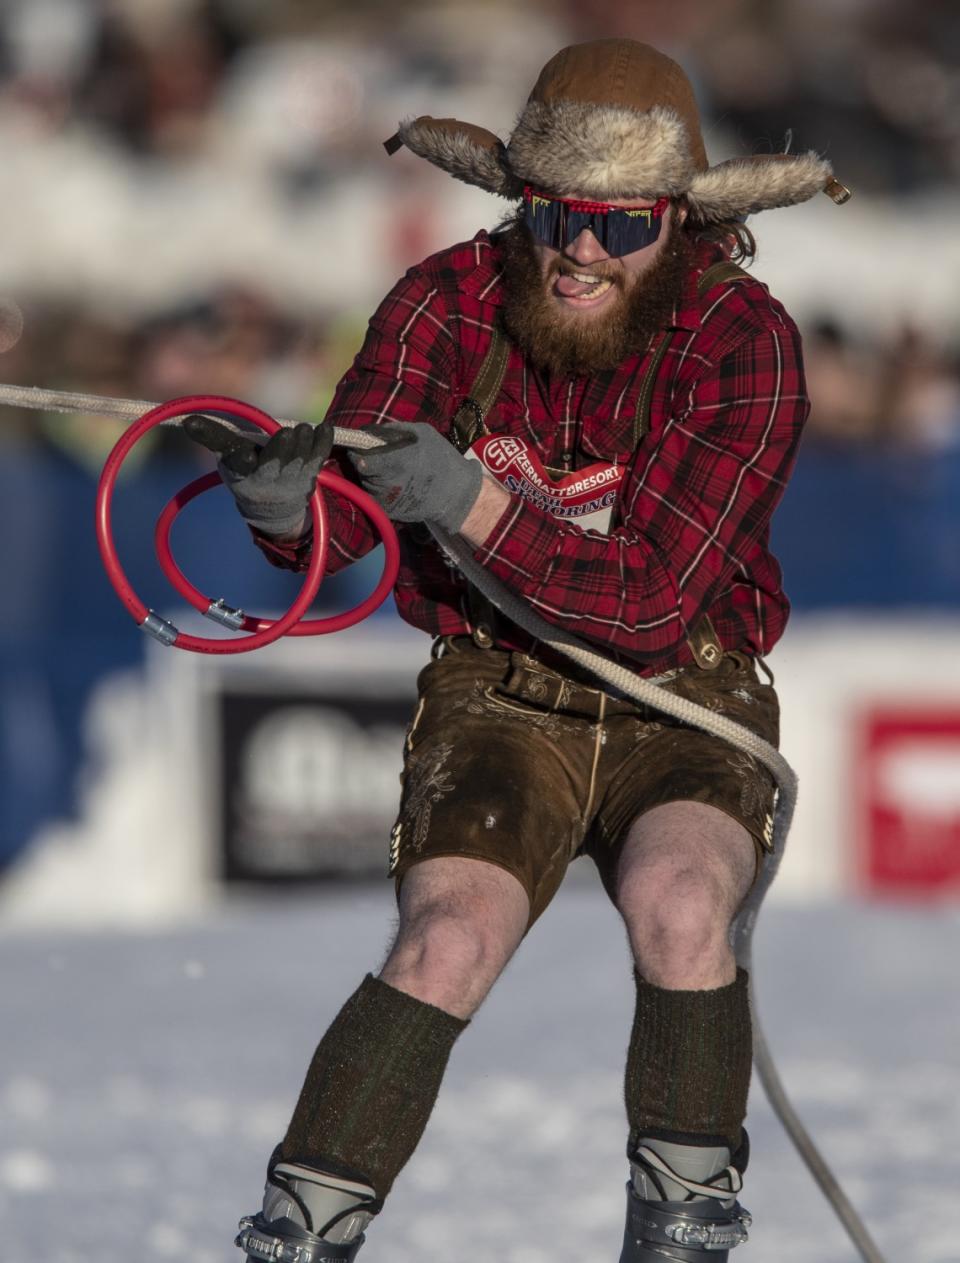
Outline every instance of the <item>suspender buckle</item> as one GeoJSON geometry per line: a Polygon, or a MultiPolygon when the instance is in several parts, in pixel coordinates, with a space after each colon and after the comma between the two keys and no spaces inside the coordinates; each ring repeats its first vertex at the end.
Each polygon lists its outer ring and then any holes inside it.
{"type": "Polygon", "coordinates": [[[722,645],[710,618],[705,613],[690,633],[687,643],[698,667],[704,670],[713,670],[718,667],[723,656],[722,645]]]}

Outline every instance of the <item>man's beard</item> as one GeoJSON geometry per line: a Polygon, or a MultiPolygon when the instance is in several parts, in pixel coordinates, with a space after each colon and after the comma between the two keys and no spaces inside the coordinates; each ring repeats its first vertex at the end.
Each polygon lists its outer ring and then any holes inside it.
{"type": "Polygon", "coordinates": [[[558,254],[552,261],[547,277],[543,275],[531,232],[518,216],[496,238],[502,250],[504,295],[503,316],[507,332],[537,367],[547,370],[551,376],[588,375],[615,368],[627,358],[645,351],[653,335],[665,326],[679,301],[693,253],[682,228],[674,216],[658,257],[647,270],[628,281],[621,265],[615,259],[581,269],[600,278],[609,278],[619,292],[610,296],[605,310],[595,315],[566,310],[552,292],[558,272],[575,270],[575,262],[558,254]]]}

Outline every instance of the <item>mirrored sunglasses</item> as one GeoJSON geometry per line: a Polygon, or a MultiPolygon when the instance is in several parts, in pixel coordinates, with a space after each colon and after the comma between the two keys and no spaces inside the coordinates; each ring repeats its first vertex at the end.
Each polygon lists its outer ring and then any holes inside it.
{"type": "Polygon", "coordinates": [[[652,207],[632,208],[587,201],[550,197],[525,185],[523,215],[524,221],[538,241],[559,251],[579,235],[584,228],[589,228],[607,254],[616,257],[631,253],[655,242],[659,236],[664,212],[669,204],[669,198],[660,198],[652,207]]]}

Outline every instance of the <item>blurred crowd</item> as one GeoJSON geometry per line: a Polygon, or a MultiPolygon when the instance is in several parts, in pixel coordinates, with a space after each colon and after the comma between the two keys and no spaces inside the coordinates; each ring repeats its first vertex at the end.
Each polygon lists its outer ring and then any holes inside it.
{"type": "Polygon", "coordinates": [[[674,0],[668,7],[657,0],[526,0],[435,0],[396,7],[385,0],[84,0],[6,0],[0,20],[1,105],[35,133],[91,128],[131,154],[187,163],[239,144],[249,158],[251,145],[294,185],[323,182],[350,165],[375,160],[381,104],[391,113],[411,94],[484,91],[493,102],[501,85],[512,102],[526,71],[563,42],[606,34],[646,39],[682,57],[695,79],[702,106],[724,129],[751,146],[760,137],[776,148],[790,129],[798,148],[831,144],[857,188],[904,191],[960,177],[960,9],[945,0],[713,0],[674,0]]]}
{"type": "MultiPolygon", "coordinates": [[[[0,12],[0,141],[11,156],[52,146],[121,173],[135,184],[195,191],[201,180],[242,178],[268,191],[270,227],[301,222],[306,208],[321,222],[335,190],[356,181],[375,208],[382,292],[412,260],[445,243],[430,236],[437,183],[421,199],[414,167],[387,162],[380,145],[401,117],[429,108],[509,131],[520,96],[545,58],[564,43],[608,33],[646,39],[679,57],[694,78],[713,160],[741,151],[817,148],[842,163],[842,178],[863,194],[900,199],[942,193],[960,179],[960,6],[938,0],[717,0],[708,6],[693,0],[570,0],[566,3],[444,0],[395,7],[380,0],[8,0],[0,12]]],[[[333,283],[321,308],[250,273],[170,286],[159,241],[156,258],[130,260],[131,294],[97,290],[95,284],[38,274],[35,293],[17,291],[27,313],[26,336],[1,364],[5,380],[155,399],[204,389],[250,398],[280,415],[318,418],[360,338],[370,307],[333,283]]],[[[960,355],[955,328],[937,338],[908,320],[884,335],[862,334],[839,310],[806,321],[806,359],[813,407],[810,440],[836,444],[880,444],[936,451],[960,443],[960,355]]],[[[45,423],[4,410],[0,427],[3,442],[54,442],[95,463],[113,436],[110,425],[77,417],[45,423]]],[[[79,214],[109,221],[108,180],[79,214]]],[[[251,195],[236,229],[252,229],[259,202],[251,195]]],[[[189,238],[190,222],[171,231],[189,238]]]]}
{"type": "Polygon", "coordinates": [[[825,316],[804,330],[804,359],[811,410],[805,441],[838,448],[855,447],[932,455],[950,450],[960,451],[960,345],[947,346],[906,322],[889,341],[855,337],[834,318],[825,316]]]}
{"type": "MultiPolygon", "coordinates": [[[[337,383],[362,339],[364,325],[360,318],[312,318],[282,310],[265,294],[249,288],[228,285],[180,305],[134,321],[112,317],[108,310],[47,302],[26,309],[24,336],[2,359],[3,380],[51,389],[157,402],[190,394],[220,394],[257,403],[275,416],[316,422],[322,419],[337,383]]],[[[51,413],[6,409],[0,434],[5,445],[42,446],[65,454],[96,474],[127,422],[78,413],[51,413]]],[[[131,456],[132,467],[145,458],[199,459],[201,454],[174,429],[154,430],[131,456]]]]}

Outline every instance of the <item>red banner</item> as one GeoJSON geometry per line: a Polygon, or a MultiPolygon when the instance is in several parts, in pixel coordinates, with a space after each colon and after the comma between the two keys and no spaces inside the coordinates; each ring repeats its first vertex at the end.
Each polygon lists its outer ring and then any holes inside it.
{"type": "Polygon", "coordinates": [[[862,880],[869,892],[892,894],[947,893],[951,888],[960,894],[960,709],[923,706],[901,708],[875,705],[863,718],[858,762],[859,784],[856,796],[862,880]]]}

